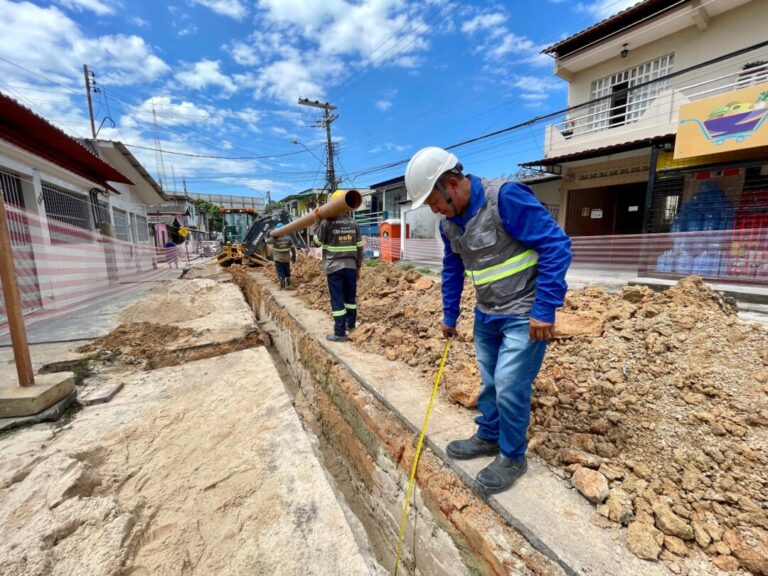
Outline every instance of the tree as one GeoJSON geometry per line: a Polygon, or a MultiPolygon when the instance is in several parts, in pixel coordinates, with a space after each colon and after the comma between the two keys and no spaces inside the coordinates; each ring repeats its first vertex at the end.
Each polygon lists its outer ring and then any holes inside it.
{"type": "Polygon", "coordinates": [[[219,232],[223,231],[223,218],[219,210],[220,207],[207,200],[199,199],[195,199],[194,202],[196,210],[200,213],[206,213],[208,220],[209,230],[213,232],[219,232]]]}

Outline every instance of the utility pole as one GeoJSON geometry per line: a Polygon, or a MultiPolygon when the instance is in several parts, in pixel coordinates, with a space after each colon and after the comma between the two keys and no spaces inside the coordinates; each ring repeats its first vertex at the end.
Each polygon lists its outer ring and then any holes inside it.
{"type": "Polygon", "coordinates": [[[83,68],[84,76],[87,98],[92,136],[95,141],[96,139],[96,133],[91,92],[91,84],[87,64],[83,64],[83,68]]]}
{"type": "Polygon", "coordinates": [[[23,319],[20,293],[15,268],[5,207],[3,192],[0,188],[0,280],[10,332],[19,385],[23,387],[33,386],[35,382],[25,327],[23,319]]]}
{"type": "Polygon", "coordinates": [[[319,108],[325,112],[317,127],[325,127],[326,131],[328,160],[327,179],[327,186],[330,194],[335,188],[337,183],[336,180],[334,166],[334,150],[331,135],[331,123],[340,117],[335,114],[331,114],[331,111],[336,110],[336,106],[332,105],[328,102],[323,103],[316,100],[311,100],[304,98],[298,98],[298,104],[319,108]]]}

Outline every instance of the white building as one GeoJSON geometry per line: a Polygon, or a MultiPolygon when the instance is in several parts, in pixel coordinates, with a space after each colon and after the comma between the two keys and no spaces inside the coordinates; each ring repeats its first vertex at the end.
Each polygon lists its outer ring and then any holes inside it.
{"type": "MultiPolygon", "coordinates": [[[[561,176],[559,221],[571,236],[636,234],[681,230],[720,230],[746,224],[739,214],[745,202],[765,207],[768,202],[744,191],[760,189],[767,170],[768,122],[761,126],[762,135],[723,133],[718,136],[708,129],[706,124],[717,117],[719,103],[743,99],[741,90],[752,85],[758,100],[762,84],[768,90],[768,47],[765,30],[767,0],[645,0],[544,50],[555,59],[555,74],[568,82],[568,111],[560,121],[546,128],[544,158],[523,165],[561,176]],[[719,204],[688,225],[684,212],[702,189],[718,191],[719,204]],[[696,127],[688,109],[698,102],[708,111],[696,127]],[[730,216],[711,223],[717,210],[729,212],[730,216]],[[682,148],[693,147],[681,160],[682,148]]],[[[768,227],[767,213],[761,227],[768,227]]]]}

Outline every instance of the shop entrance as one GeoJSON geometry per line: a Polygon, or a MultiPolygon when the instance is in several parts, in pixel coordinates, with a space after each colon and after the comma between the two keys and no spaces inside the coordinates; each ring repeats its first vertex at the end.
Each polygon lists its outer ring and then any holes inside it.
{"type": "Polygon", "coordinates": [[[566,218],[566,231],[572,236],[636,234],[642,233],[644,206],[647,183],[636,183],[569,191],[568,196],[568,206],[566,218]]]}

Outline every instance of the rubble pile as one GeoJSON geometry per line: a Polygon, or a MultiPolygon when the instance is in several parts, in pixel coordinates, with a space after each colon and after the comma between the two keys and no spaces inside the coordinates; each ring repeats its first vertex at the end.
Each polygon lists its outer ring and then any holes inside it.
{"type": "MultiPolygon", "coordinates": [[[[734,303],[709,289],[700,279],[690,276],[662,294],[643,287],[628,287],[616,295],[593,286],[570,293],[558,317],[558,337],[551,345],[534,389],[529,446],[597,506],[596,523],[627,525],[628,546],[638,557],[664,560],[675,573],[686,573],[689,569],[682,556],[708,557],[722,570],[768,574],[768,334],[764,328],[742,322],[736,315],[734,303]]],[[[442,353],[440,286],[429,277],[384,262],[376,267],[364,267],[358,289],[360,324],[351,337],[358,346],[421,370],[429,384],[442,353]]],[[[452,346],[446,371],[443,391],[451,400],[472,408],[481,386],[470,336],[475,293],[466,285],[459,327],[463,337],[452,346]]],[[[302,257],[292,269],[296,294],[313,308],[330,310],[325,278],[316,259],[302,257]]]]}
{"type": "Polygon", "coordinates": [[[146,322],[128,322],[120,325],[108,334],[76,349],[77,352],[98,352],[107,359],[111,361],[117,361],[127,364],[153,364],[158,362],[168,354],[167,347],[183,338],[195,334],[193,330],[165,324],[146,322]]]}

